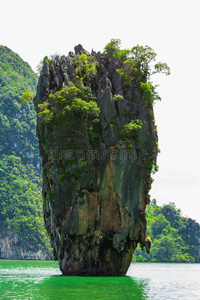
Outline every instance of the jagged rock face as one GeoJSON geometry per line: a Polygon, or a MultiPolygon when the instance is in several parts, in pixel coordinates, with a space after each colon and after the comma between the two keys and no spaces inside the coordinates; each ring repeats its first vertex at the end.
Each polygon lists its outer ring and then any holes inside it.
{"type": "Polygon", "coordinates": [[[125,275],[130,264],[133,252],[138,242],[149,250],[150,243],[146,237],[146,230],[145,207],[149,200],[148,194],[151,184],[150,170],[157,154],[157,136],[154,124],[153,109],[151,104],[147,105],[142,99],[143,92],[140,87],[140,82],[145,80],[144,76],[140,70],[135,71],[135,76],[129,85],[125,83],[118,69],[123,68],[119,61],[113,57],[93,52],[89,54],[80,45],[75,47],[75,55],[71,51],[68,56],[57,57],[50,62],[44,64],[38,84],[37,93],[34,102],[38,112],[37,132],[40,144],[40,153],[43,158],[43,183],[44,215],[46,227],[54,250],[54,258],[58,259],[61,271],[66,275],[81,275],[108,276],[125,275]],[[76,100],[81,98],[80,90],[75,96],[72,91],[74,87],[82,89],[82,99],[87,103],[76,100]],[[67,91],[63,97],[59,96],[58,92],[62,90],[67,91]],[[88,91],[83,93],[83,87],[89,87],[88,91]],[[94,108],[89,107],[90,103],[94,108]]]}
{"type": "Polygon", "coordinates": [[[31,244],[23,240],[24,239],[17,234],[17,233],[10,230],[1,230],[0,233],[0,259],[5,259],[36,260],[49,260],[51,259],[48,252],[44,249],[43,250],[34,248],[31,244]]]}

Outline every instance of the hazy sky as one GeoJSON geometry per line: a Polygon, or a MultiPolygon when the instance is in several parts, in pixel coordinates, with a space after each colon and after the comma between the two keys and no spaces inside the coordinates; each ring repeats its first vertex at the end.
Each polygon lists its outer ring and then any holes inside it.
{"type": "Polygon", "coordinates": [[[53,1],[39,0],[11,0],[1,1],[0,34],[0,43],[16,52],[35,69],[39,62],[45,55],[58,54],[68,54],[79,42],[87,50],[101,51],[111,38],[119,38],[122,42],[122,48],[130,48],[138,44],[151,46],[158,55],[158,61],[165,62],[170,66],[172,75],[168,77],[157,75],[152,80],[160,85],[158,89],[162,101],[155,105],[155,116],[158,127],[160,153],[158,159],[159,171],[154,177],[151,193],[151,198],[156,198],[159,205],[175,202],[176,206],[181,209],[183,214],[195,219],[200,223],[200,176],[199,139],[200,99],[199,92],[200,86],[199,82],[200,66],[200,35],[199,0],[170,0],[166,1],[156,0],[104,0],[98,1],[92,0],[78,1],[59,0],[53,1]]]}

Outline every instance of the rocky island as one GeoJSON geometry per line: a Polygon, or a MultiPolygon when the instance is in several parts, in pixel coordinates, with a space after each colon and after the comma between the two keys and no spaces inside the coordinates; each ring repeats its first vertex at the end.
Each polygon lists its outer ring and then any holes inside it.
{"type": "MultiPolygon", "coordinates": [[[[61,271],[65,275],[110,276],[125,275],[130,264],[134,250],[139,242],[149,252],[150,240],[146,235],[146,227],[145,208],[149,200],[149,192],[152,180],[151,173],[157,170],[156,160],[158,149],[158,141],[153,109],[153,102],[159,98],[154,87],[149,81],[150,71],[149,63],[155,60],[156,55],[150,47],[135,46],[130,50],[120,50],[120,40],[113,39],[105,48],[103,53],[93,51],[89,53],[81,45],[75,46],[75,53],[71,52],[66,56],[56,56],[51,59],[45,57],[42,63],[36,96],[34,102],[37,112],[37,133],[39,140],[40,154],[43,160],[43,187],[44,215],[45,223],[54,251],[54,258],[59,261],[61,271]]],[[[170,72],[166,64],[157,63],[153,72],[170,72]]]]}

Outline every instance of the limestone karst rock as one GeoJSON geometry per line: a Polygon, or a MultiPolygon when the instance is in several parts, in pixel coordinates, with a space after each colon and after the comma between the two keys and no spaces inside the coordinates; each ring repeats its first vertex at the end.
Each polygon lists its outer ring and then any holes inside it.
{"type": "Polygon", "coordinates": [[[149,200],[148,192],[151,186],[151,171],[156,161],[157,151],[157,137],[152,104],[141,87],[141,82],[146,82],[146,78],[142,70],[135,67],[130,68],[127,63],[108,54],[102,55],[93,51],[90,55],[82,46],[78,44],[75,48],[75,54],[71,52],[66,56],[57,56],[53,59],[44,61],[34,102],[38,113],[37,126],[40,148],[40,153],[43,159],[43,183],[44,215],[46,227],[54,250],[54,258],[58,259],[61,271],[66,275],[85,275],[100,276],[125,275],[130,264],[134,248],[139,243],[149,251],[150,241],[146,237],[146,229],[145,208],[149,200]]]}

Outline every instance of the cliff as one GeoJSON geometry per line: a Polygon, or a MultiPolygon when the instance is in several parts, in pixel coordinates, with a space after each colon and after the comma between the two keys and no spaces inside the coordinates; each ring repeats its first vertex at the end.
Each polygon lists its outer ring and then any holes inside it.
{"type": "Polygon", "coordinates": [[[29,65],[21,59],[19,55],[15,53],[7,47],[0,46],[0,259],[26,258],[41,259],[45,257],[52,257],[49,241],[44,225],[42,206],[41,179],[41,160],[38,148],[38,141],[35,130],[36,122],[36,114],[34,110],[33,102],[22,104],[22,94],[26,91],[33,93],[36,88],[37,78],[29,65]]]}
{"type": "Polygon", "coordinates": [[[34,245],[31,240],[29,241],[28,241],[14,231],[8,230],[3,230],[1,231],[0,232],[0,259],[11,259],[18,260],[16,259],[25,260],[47,260],[51,259],[51,257],[46,249],[39,247],[34,246],[34,245]]]}
{"type": "Polygon", "coordinates": [[[128,56],[127,51],[121,52],[118,47],[109,49],[108,45],[104,54],[93,52],[89,53],[79,44],[75,49],[75,53],[70,52],[67,56],[57,56],[52,59],[45,58],[38,84],[37,93],[34,102],[38,112],[37,125],[37,132],[39,139],[40,153],[43,159],[43,192],[45,224],[54,250],[54,258],[58,259],[61,271],[66,275],[124,275],[129,267],[134,250],[139,242],[149,253],[150,239],[146,238],[146,229],[145,208],[149,200],[148,192],[151,186],[151,172],[156,169],[157,143],[157,133],[154,120],[153,103],[155,96],[154,88],[147,80],[148,67],[128,56]]]}

